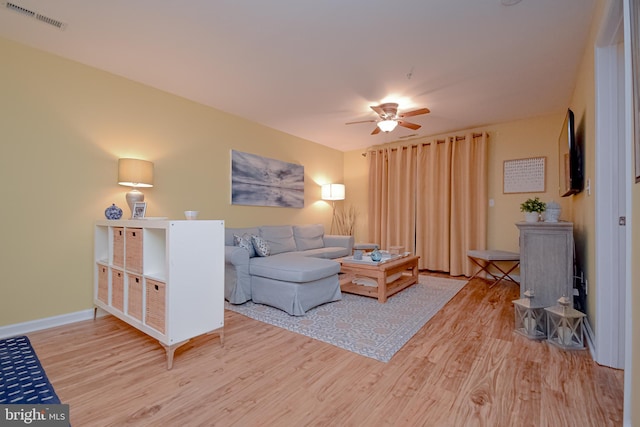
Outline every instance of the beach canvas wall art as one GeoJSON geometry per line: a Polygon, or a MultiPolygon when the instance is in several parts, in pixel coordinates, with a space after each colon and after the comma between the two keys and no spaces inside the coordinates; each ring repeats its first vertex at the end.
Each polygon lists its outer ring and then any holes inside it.
{"type": "Polygon", "coordinates": [[[304,208],[304,166],[247,153],[231,150],[231,203],[241,205],[264,206],[300,208],[304,208]]]}

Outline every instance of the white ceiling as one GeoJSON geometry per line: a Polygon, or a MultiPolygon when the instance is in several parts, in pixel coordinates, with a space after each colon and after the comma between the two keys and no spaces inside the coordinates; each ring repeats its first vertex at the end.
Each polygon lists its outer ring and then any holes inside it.
{"type": "Polygon", "coordinates": [[[400,139],[412,134],[431,135],[559,112],[567,109],[586,42],[595,0],[525,0],[513,6],[504,6],[500,0],[194,0],[182,1],[148,0],[16,0],[12,3],[67,24],[63,31],[5,8],[4,2],[0,10],[0,36],[4,37],[164,90],[320,144],[346,151],[400,139]],[[399,102],[400,112],[428,106],[432,113],[408,120],[423,126],[417,131],[399,127],[389,134],[370,135],[375,123],[344,125],[345,122],[377,118],[369,106],[385,101],[399,102]]]}

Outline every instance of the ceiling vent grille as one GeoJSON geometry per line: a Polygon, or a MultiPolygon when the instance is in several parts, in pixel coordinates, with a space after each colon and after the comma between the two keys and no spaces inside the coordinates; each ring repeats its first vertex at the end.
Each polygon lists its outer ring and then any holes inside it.
{"type": "Polygon", "coordinates": [[[52,18],[34,11],[27,9],[18,5],[14,3],[8,2],[4,2],[3,4],[6,9],[13,11],[22,15],[39,21],[44,23],[55,27],[61,30],[64,30],[67,24],[61,21],[52,18]]]}

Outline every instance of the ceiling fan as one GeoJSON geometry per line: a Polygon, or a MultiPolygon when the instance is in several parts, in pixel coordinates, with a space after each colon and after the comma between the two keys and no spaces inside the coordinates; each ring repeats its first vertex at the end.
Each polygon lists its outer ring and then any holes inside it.
{"type": "Polygon", "coordinates": [[[429,113],[431,111],[427,108],[423,108],[403,113],[398,114],[398,103],[384,103],[377,106],[369,107],[379,115],[379,119],[374,119],[359,121],[349,122],[345,124],[353,124],[371,122],[375,122],[377,123],[376,127],[371,134],[374,135],[382,132],[389,132],[395,129],[397,125],[415,130],[417,130],[422,126],[420,125],[401,120],[405,118],[429,113]]]}

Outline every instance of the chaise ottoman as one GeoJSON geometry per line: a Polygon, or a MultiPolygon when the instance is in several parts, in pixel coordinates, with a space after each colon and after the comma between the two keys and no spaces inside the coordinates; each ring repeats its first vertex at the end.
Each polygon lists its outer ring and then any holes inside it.
{"type": "Polygon", "coordinates": [[[261,258],[253,258],[250,267],[252,298],[254,302],[271,306],[281,309],[291,315],[304,315],[306,311],[319,305],[341,299],[341,294],[338,276],[341,267],[338,262],[330,260],[284,253],[261,258]]]}

